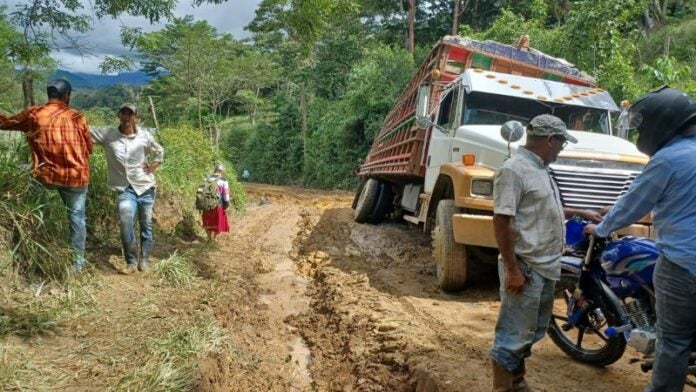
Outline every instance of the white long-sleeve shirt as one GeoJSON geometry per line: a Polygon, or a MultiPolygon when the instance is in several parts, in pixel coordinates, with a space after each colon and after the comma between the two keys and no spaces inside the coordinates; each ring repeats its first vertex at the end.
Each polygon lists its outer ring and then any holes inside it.
{"type": "Polygon", "coordinates": [[[138,196],[157,184],[154,174],[145,172],[145,165],[149,162],[163,162],[164,148],[158,143],[150,132],[140,127],[136,127],[136,133],[128,136],[124,135],[119,131],[118,126],[108,126],[106,127],[91,127],[90,132],[94,142],[104,147],[107,164],[107,184],[111,189],[122,192],[130,185],[138,196]]]}

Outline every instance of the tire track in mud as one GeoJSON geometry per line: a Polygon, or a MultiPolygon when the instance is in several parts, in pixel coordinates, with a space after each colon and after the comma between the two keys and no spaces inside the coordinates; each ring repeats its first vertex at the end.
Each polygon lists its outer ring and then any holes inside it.
{"type": "MultiPolygon", "coordinates": [[[[352,211],[347,208],[335,208],[321,212],[321,216],[302,224],[315,227],[304,230],[306,237],[299,241],[296,261],[299,270],[315,279],[310,289],[312,313],[300,315],[293,321],[310,345],[313,357],[312,372],[316,380],[324,380],[320,390],[413,390],[421,392],[438,391],[491,391],[489,355],[498,308],[497,275],[495,269],[487,270],[487,279],[459,295],[447,295],[436,289],[427,238],[398,224],[358,225],[352,222],[352,211]],[[374,372],[369,363],[376,364],[379,371],[374,372]]],[[[636,367],[628,364],[628,356],[605,370],[579,364],[567,357],[546,339],[535,348],[535,354],[528,362],[530,369],[529,380],[541,391],[585,391],[589,384],[594,391],[640,391],[647,378],[636,367]]]]}
{"type": "Polygon", "coordinates": [[[303,362],[302,345],[296,332],[283,321],[284,316],[303,309],[302,305],[303,283],[295,281],[294,267],[289,255],[293,240],[297,234],[299,216],[298,207],[279,204],[270,204],[251,208],[244,214],[235,216],[232,222],[232,234],[226,237],[220,237],[220,241],[205,263],[210,271],[213,284],[220,284],[219,295],[211,304],[218,322],[227,329],[226,335],[231,339],[231,350],[211,354],[200,362],[197,391],[230,391],[234,390],[265,391],[312,391],[311,380],[303,362]]]}
{"type": "Polygon", "coordinates": [[[369,279],[364,273],[339,271],[333,264],[336,257],[356,258],[360,255],[349,246],[350,234],[340,220],[335,220],[335,209],[321,211],[307,209],[300,224],[302,234],[296,238],[295,260],[299,271],[314,279],[309,290],[311,311],[289,318],[289,322],[297,328],[307,343],[312,353],[311,371],[318,389],[322,391],[392,391],[409,390],[408,373],[403,359],[398,357],[399,341],[389,334],[392,328],[384,324],[379,324],[380,317],[376,316],[381,310],[375,302],[376,296],[370,293],[369,279]],[[364,301],[365,297],[373,299],[372,303],[364,301]],[[355,292],[362,292],[364,296],[357,296],[355,292]]]}

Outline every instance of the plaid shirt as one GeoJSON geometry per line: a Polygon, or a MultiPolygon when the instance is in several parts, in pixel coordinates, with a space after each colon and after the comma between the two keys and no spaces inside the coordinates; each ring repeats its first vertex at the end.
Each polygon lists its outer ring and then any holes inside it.
{"type": "Polygon", "coordinates": [[[89,158],[93,148],[93,142],[84,116],[61,101],[53,100],[44,105],[32,107],[12,117],[0,115],[0,129],[22,131],[26,133],[27,141],[31,149],[33,165],[32,174],[37,180],[45,184],[57,185],[71,187],[79,187],[87,185],[90,177],[89,158]]]}

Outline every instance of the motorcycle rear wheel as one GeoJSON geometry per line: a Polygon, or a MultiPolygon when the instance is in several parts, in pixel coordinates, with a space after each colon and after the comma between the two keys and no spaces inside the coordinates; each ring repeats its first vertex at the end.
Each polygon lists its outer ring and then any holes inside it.
{"type": "Polygon", "coordinates": [[[568,323],[567,310],[569,299],[567,293],[573,293],[578,279],[577,275],[564,273],[557,284],[553,311],[548,331],[550,338],[563,352],[578,361],[595,366],[602,367],[607,366],[617,361],[624,353],[626,346],[626,342],[622,335],[610,338],[604,334],[604,329],[609,325],[616,326],[621,324],[620,312],[611,301],[603,301],[603,305],[600,309],[604,317],[598,316],[596,312],[590,311],[582,317],[581,321],[567,331],[562,328],[563,324],[568,323]]]}

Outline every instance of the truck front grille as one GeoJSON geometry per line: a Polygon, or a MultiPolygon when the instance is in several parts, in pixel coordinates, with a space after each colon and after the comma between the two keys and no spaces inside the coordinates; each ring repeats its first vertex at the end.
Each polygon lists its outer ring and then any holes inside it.
{"type": "Polygon", "coordinates": [[[562,166],[551,166],[550,171],[559,188],[563,205],[567,207],[596,209],[612,205],[627,191],[639,172],[629,171],[601,170],[562,166]]]}

